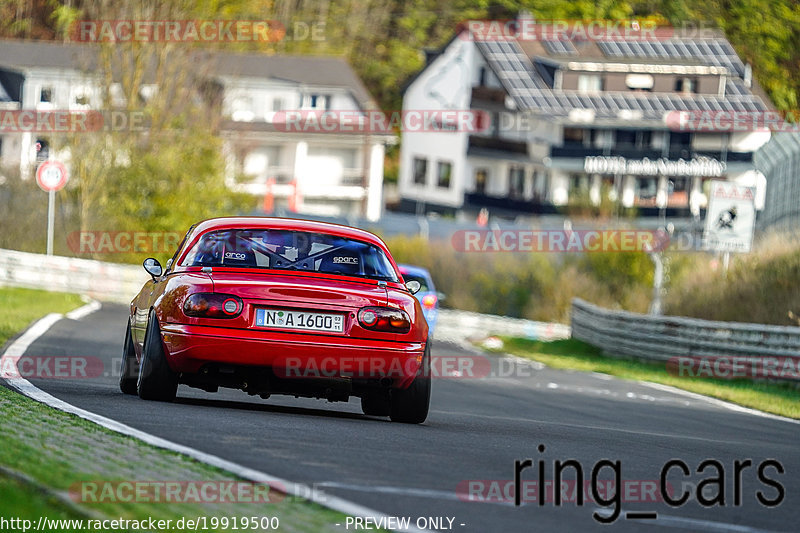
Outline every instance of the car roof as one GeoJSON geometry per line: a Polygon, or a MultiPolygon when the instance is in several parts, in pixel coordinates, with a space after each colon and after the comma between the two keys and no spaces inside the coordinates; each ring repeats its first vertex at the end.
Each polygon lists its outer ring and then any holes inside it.
{"type": "Polygon", "coordinates": [[[379,237],[367,231],[342,225],[324,222],[298,219],[274,217],[239,216],[237,217],[221,217],[204,220],[196,225],[193,231],[192,237],[211,230],[242,229],[273,229],[280,230],[314,232],[321,233],[359,240],[378,245],[383,249],[388,251],[387,247],[379,237]]]}

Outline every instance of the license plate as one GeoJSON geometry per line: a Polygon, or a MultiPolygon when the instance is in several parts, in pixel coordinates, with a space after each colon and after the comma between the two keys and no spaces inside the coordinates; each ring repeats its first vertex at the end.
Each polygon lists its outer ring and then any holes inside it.
{"type": "Polygon", "coordinates": [[[316,312],[294,311],[279,309],[257,309],[256,314],[256,326],[262,327],[266,327],[341,333],[344,329],[344,316],[340,314],[320,313],[316,312]]]}

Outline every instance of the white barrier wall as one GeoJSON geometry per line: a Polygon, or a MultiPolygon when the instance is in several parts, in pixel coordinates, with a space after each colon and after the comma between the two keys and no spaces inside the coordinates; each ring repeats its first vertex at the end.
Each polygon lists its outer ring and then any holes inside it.
{"type": "Polygon", "coordinates": [[[434,337],[439,340],[454,342],[462,342],[466,339],[481,339],[491,335],[501,335],[549,341],[559,339],[565,339],[570,337],[570,327],[562,324],[539,322],[522,319],[454,310],[440,309],[434,337]]]}
{"type": "Polygon", "coordinates": [[[29,253],[2,249],[0,253],[0,285],[51,290],[84,294],[98,300],[129,303],[149,278],[142,266],[107,263],[93,260],[29,253]]]}

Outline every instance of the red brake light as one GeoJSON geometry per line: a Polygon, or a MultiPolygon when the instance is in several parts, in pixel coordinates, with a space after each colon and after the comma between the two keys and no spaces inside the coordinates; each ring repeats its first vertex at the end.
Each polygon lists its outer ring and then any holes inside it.
{"type": "Polygon", "coordinates": [[[239,297],[231,295],[214,293],[195,293],[186,298],[184,302],[183,309],[184,313],[188,316],[208,318],[217,318],[221,319],[234,318],[240,314],[243,308],[243,302],[239,297]]]}
{"type": "Polygon", "coordinates": [[[427,294],[422,298],[422,302],[421,302],[423,306],[429,309],[431,309],[436,305],[437,301],[437,296],[434,294],[427,294]]]}
{"type": "Polygon", "coordinates": [[[384,307],[366,307],[359,310],[358,317],[360,324],[364,327],[371,330],[401,333],[407,333],[411,328],[411,322],[407,313],[400,309],[384,307]]]}

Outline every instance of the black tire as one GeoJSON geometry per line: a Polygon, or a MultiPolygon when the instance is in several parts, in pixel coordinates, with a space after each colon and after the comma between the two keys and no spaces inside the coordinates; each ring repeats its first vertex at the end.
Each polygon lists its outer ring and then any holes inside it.
{"type": "Polygon", "coordinates": [[[370,416],[389,416],[391,411],[391,406],[388,394],[379,392],[375,393],[370,393],[361,398],[361,406],[363,414],[370,416]]]}
{"type": "Polygon", "coordinates": [[[137,387],[139,397],[146,400],[152,400],[170,402],[175,399],[178,385],[178,376],[170,368],[167,362],[158,322],[155,312],[151,311],[149,318],[143,347],[137,387]]]}
{"type": "Polygon", "coordinates": [[[390,405],[390,419],[394,422],[417,424],[423,423],[426,419],[429,411],[431,388],[430,357],[430,344],[427,343],[421,367],[411,385],[406,390],[393,390],[390,405]]]}
{"type": "Polygon", "coordinates": [[[127,325],[125,339],[122,354],[122,358],[120,374],[119,386],[122,393],[132,395],[137,395],[137,385],[139,372],[139,366],[136,360],[135,352],[131,334],[130,323],[127,325]]]}

